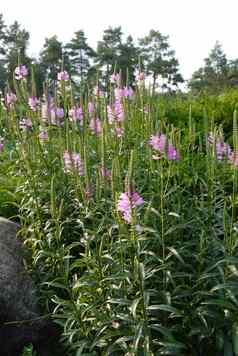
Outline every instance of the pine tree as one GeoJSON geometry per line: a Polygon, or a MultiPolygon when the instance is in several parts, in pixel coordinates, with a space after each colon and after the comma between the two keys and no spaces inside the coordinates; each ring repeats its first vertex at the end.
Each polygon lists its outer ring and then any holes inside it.
{"type": "Polygon", "coordinates": [[[160,79],[162,88],[170,88],[170,86],[177,86],[178,83],[183,82],[183,78],[179,73],[179,65],[177,60],[175,57],[175,52],[169,48],[168,36],[162,35],[159,31],[151,30],[149,35],[139,40],[141,58],[147,74],[152,76],[153,84],[153,92],[158,85],[158,79],[160,79]]]}

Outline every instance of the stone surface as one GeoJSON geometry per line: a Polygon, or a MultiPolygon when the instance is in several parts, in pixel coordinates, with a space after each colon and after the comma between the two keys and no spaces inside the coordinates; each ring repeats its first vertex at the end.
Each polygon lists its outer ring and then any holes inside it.
{"type": "Polygon", "coordinates": [[[1,217],[0,218],[0,356],[19,356],[24,346],[30,343],[33,344],[38,356],[47,356],[52,355],[49,350],[50,337],[54,337],[56,333],[56,329],[52,323],[43,319],[39,319],[40,316],[35,289],[31,278],[26,271],[23,264],[23,251],[20,239],[16,236],[19,225],[1,217]]]}

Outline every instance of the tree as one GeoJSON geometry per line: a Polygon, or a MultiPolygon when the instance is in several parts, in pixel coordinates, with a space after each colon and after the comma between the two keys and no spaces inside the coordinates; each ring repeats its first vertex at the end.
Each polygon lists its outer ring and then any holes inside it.
{"type": "Polygon", "coordinates": [[[122,32],[121,27],[116,27],[114,28],[110,27],[105,30],[103,36],[103,40],[98,42],[97,51],[97,63],[102,72],[105,86],[108,87],[110,74],[112,74],[117,66],[119,67],[118,63],[121,52],[122,36],[122,32]]]}
{"type": "Polygon", "coordinates": [[[224,91],[225,88],[232,86],[232,82],[230,81],[229,76],[231,75],[230,71],[232,71],[233,65],[234,63],[228,61],[220,43],[217,41],[214,47],[211,51],[208,57],[204,59],[204,66],[200,68],[194,72],[190,81],[189,86],[193,92],[198,92],[202,90],[208,91],[212,93],[218,93],[224,91]]]}
{"type": "Polygon", "coordinates": [[[66,43],[65,49],[68,55],[71,66],[71,71],[72,75],[77,83],[78,77],[81,84],[85,82],[91,65],[91,60],[96,57],[96,53],[87,43],[87,38],[86,38],[83,30],[78,30],[75,34],[74,38],[67,44],[66,43]]]}
{"type": "Polygon", "coordinates": [[[138,63],[139,54],[139,50],[138,49],[135,45],[132,36],[128,36],[125,43],[121,43],[119,47],[120,52],[119,55],[118,62],[118,66],[121,72],[122,80],[123,82],[129,84],[127,85],[133,86],[133,85],[135,81],[135,69],[138,63]]]}
{"type": "Polygon", "coordinates": [[[153,85],[153,92],[158,85],[158,79],[160,78],[162,81],[162,87],[170,88],[170,85],[175,86],[180,82],[183,82],[182,76],[179,73],[178,62],[175,57],[175,52],[171,50],[168,42],[168,36],[163,36],[159,31],[151,30],[148,36],[146,36],[143,38],[139,39],[140,51],[141,58],[142,64],[145,68],[147,74],[152,75],[153,85]]]}
{"type": "Polygon", "coordinates": [[[40,54],[40,65],[44,73],[45,79],[49,80],[50,82],[54,81],[53,82],[57,80],[57,73],[60,72],[62,66],[62,62],[63,54],[62,44],[57,38],[57,36],[53,36],[45,39],[45,42],[43,46],[43,49],[40,54]]]}

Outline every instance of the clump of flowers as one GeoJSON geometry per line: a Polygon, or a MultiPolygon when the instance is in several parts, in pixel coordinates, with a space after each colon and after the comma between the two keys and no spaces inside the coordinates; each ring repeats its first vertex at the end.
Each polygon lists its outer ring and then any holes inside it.
{"type": "Polygon", "coordinates": [[[114,105],[108,105],[107,108],[108,119],[110,124],[111,124],[115,121],[121,122],[125,120],[124,119],[125,115],[123,106],[120,100],[115,100],[115,101],[114,105]]]}
{"type": "Polygon", "coordinates": [[[215,145],[216,158],[220,161],[224,159],[229,158],[232,152],[231,153],[231,149],[230,145],[224,142],[224,139],[222,135],[218,136],[216,136],[213,132],[209,132],[207,139],[208,143],[211,145],[215,145]]]}
{"type": "Polygon", "coordinates": [[[114,93],[116,100],[119,100],[124,97],[125,98],[129,98],[133,96],[134,94],[133,89],[130,87],[124,87],[122,88],[118,87],[114,89],[114,93]]]}
{"type": "Polygon", "coordinates": [[[110,78],[111,83],[115,84],[120,85],[121,77],[120,79],[120,74],[118,73],[113,73],[110,78]]]}
{"type": "Polygon", "coordinates": [[[24,65],[20,65],[16,67],[14,73],[15,71],[15,79],[18,80],[24,79],[28,74],[28,70],[26,66],[24,65]]]}
{"type": "Polygon", "coordinates": [[[169,143],[167,143],[167,138],[165,134],[157,134],[155,135],[151,135],[151,136],[148,143],[157,153],[157,155],[153,155],[153,159],[161,159],[163,154],[166,155],[167,159],[170,160],[179,160],[180,158],[180,156],[178,152],[175,148],[173,144],[169,143]]]}
{"type": "Polygon", "coordinates": [[[122,215],[122,216],[126,223],[131,223],[132,221],[132,215],[133,211],[136,207],[144,204],[144,200],[143,199],[138,193],[134,191],[135,192],[125,192],[120,194],[117,204],[117,209],[122,215]]]}
{"type": "Polygon", "coordinates": [[[231,149],[229,145],[222,140],[224,139],[221,139],[216,142],[216,155],[218,160],[223,160],[221,159],[229,157],[231,153],[231,149]]]}
{"type": "Polygon", "coordinates": [[[149,140],[149,145],[152,146],[153,149],[160,152],[160,153],[164,153],[165,151],[165,150],[167,139],[165,134],[158,134],[154,135],[151,135],[150,139],[149,140]]]}
{"type": "Polygon", "coordinates": [[[69,80],[69,76],[68,72],[64,70],[64,71],[59,72],[57,75],[58,82],[59,81],[67,81],[69,80]]]}
{"type": "Polygon", "coordinates": [[[84,174],[84,165],[82,160],[80,154],[75,152],[71,153],[69,151],[65,151],[63,156],[65,172],[68,173],[75,171],[77,171],[80,176],[83,176],[84,174]]]}
{"type": "Polygon", "coordinates": [[[180,156],[178,152],[175,148],[170,142],[168,145],[167,154],[168,161],[169,160],[179,160],[180,158],[180,156]]]}
{"type": "Polygon", "coordinates": [[[79,121],[82,125],[83,121],[83,111],[82,107],[73,106],[70,110],[69,108],[69,119],[71,122],[75,122],[79,121]]]}

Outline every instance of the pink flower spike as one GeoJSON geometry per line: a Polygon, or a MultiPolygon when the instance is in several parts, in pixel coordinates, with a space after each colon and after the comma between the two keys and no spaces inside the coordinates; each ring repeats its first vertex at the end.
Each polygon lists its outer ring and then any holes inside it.
{"type": "Polygon", "coordinates": [[[15,68],[15,79],[18,80],[24,79],[28,74],[28,70],[25,65],[19,65],[19,66],[15,68]]]}
{"type": "Polygon", "coordinates": [[[17,101],[17,97],[14,93],[10,92],[6,94],[6,101],[7,105],[12,106],[17,101]]]}
{"type": "Polygon", "coordinates": [[[113,73],[110,78],[111,83],[116,83],[118,86],[120,83],[120,74],[118,73],[113,73]]]}
{"type": "Polygon", "coordinates": [[[124,97],[129,98],[131,98],[134,94],[133,89],[130,87],[124,87],[124,97]]]}
{"type": "Polygon", "coordinates": [[[102,127],[101,122],[99,118],[94,119],[93,117],[90,121],[89,126],[92,132],[93,133],[97,135],[97,136],[101,134],[102,130],[102,127]]]}
{"type": "Polygon", "coordinates": [[[93,102],[88,102],[88,112],[91,117],[94,111],[94,107],[93,102]]]}
{"type": "Polygon", "coordinates": [[[62,71],[58,73],[57,76],[58,81],[68,81],[69,79],[69,75],[67,71],[62,71]]]}
{"type": "Polygon", "coordinates": [[[169,160],[179,160],[180,158],[180,157],[176,150],[172,144],[168,144],[168,149],[167,156],[169,160]]]}
{"type": "Polygon", "coordinates": [[[0,152],[2,152],[4,148],[4,144],[2,143],[0,143],[0,152]]]}
{"type": "Polygon", "coordinates": [[[127,192],[123,192],[125,193],[121,193],[119,199],[117,203],[117,210],[122,213],[123,218],[127,223],[131,223],[132,217],[132,209],[135,209],[135,207],[144,204],[144,201],[142,197],[136,192],[134,192],[131,194],[127,192]]]}
{"type": "Polygon", "coordinates": [[[149,142],[148,142],[153,148],[155,150],[159,151],[160,153],[164,153],[165,151],[165,150],[167,139],[165,134],[156,134],[151,136],[149,142]]]}
{"type": "Polygon", "coordinates": [[[84,167],[83,162],[81,158],[80,154],[74,152],[72,154],[67,151],[65,151],[63,156],[64,162],[65,172],[68,173],[72,172],[74,168],[75,169],[76,169],[79,175],[82,176],[84,175],[84,167]]]}
{"type": "Polygon", "coordinates": [[[77,122],[78,121],[82,122],[83,120],[83,109],[81,107],[77,107],[76,106],[72,107],[69,111],[69,120],[73,122],[77,122]]]}
{"type": "Polygon", "coordinates": [[[124,133],[124,129],[121,127],[116,127],[115,130],[116,135],[118,138],[122,137],[124,133]]]}
{"type": "Polygon", "coordinates": [[[137,192],[133,192],[131,196],[131,199],[134,205],[136,206],[143,205],[144,203],[144,201],[142,197],[140,197],[140,196],[137,192]]]}
{"type": "Polygon", "coordinates": [[[33,97],[29,97],[28,102],[28,104],[32,111],[36,111],[38,103],[39,103],[39,101],[36,96],[31,96],[33,97]]]}

